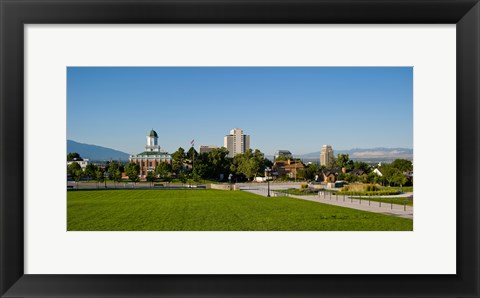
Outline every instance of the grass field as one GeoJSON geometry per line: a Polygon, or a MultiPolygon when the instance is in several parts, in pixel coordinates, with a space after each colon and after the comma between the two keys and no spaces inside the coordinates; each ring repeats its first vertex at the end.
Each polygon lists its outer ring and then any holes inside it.
{"type": "Polygon", "coordinates": [[[67,191],[67,230],[72,231],[376,231],[384,231],[388,230],[407,231],[413,230],[413,220],[373,213],[297,199],[282,197],[268,198],[241,191],[199,190],[94,190],[90,191],[67,191]]]}

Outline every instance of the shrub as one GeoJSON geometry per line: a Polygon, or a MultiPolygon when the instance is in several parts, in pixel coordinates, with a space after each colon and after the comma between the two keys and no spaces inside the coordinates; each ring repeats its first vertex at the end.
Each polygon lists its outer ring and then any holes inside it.
{"type": "Polygon", "coordinates": [[[300,187],[301,189],[305,189],[309,187],[308,186],[307,184],[301,184],[300,187]]]}

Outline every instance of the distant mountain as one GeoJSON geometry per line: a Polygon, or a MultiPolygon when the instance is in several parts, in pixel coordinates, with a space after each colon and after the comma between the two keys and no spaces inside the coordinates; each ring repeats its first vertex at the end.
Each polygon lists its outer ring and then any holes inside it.
{"type": "MultiPolygon", "coordinates": [[[[349,154],[349,158],[353,160],[374,160],[383,159],[390,160],[399,158],[400,159],[406,159],[413,160],[413,149],[405,148],[387,148],[380,147],[376,148],[365,149],[355,148],[348,150],[334,150],[335,157],[338,154],[349,154]]],[[[297,157],[307,159],[320,159],[320,151],[310,153],[296,156],[297,157]]]]}
{"type": "Polygon", "coordinates": [[[72,140],[67,140],[67,153],[74,152],[79,153],[82,158],[86,158],[92,161],[115,160],[120,160],[125,161],[129,159],[130,154],[109,148],[99,146],[95,145],[87,144],[76,142],[72,140]]]}

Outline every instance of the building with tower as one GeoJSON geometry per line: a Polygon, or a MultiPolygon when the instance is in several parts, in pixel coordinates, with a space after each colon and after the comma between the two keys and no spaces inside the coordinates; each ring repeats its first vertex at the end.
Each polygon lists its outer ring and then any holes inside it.
{"type": "Polygon", "coordinates": [[[334,161],[334,154],[333,149],[331,145],[323,145],[320,154],[320,165],[328,167],[332,166],[332,165],[334,161]]]}
{"type": "Polygon", "coordinates": [[[152,129],[147,136],[147,143],[144,151],[136,155],[130,155],[129,161],[133,163],[139,164],[140,168],[140,177],[145,178],[148,172],[155,171],[157,165],[163,162],[171,164],[172,160],[171,156],[166,152],[162,150],[158,143],[158,134],[152,129]]]}
{"type": "Polygon", "coordinates": [[[243,129],[237,128],[235,128],[230,131],[230,134],[225,136],[224,139],[224,147],[229,151],[228,156],[233,158],[236,154],[246,153],[245,152],[250,149],[250,137],[249,135],[245,135],[243,129]]]}

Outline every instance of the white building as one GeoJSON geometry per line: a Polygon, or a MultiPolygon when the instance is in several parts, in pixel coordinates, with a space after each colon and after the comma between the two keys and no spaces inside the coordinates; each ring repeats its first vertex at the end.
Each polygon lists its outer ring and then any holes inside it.
{"type": "Polygon", "coordinates": [[[224,147],[229,151],[228,155],[229,157],[233,157],[237,154],[245,153],[246,151],[250,149],[250,137],[249,135],[245,135],[243,129],[237,128],[235,128],[230,131],[230,134],[225,136],[224,139],[224,147]]]}
{"type": "Polygon", "coordinates": [[[86,167],[89,163],[89,159],[75,158],[71,161],[67,161],[67,166],[68,166],[74,162],[78,163],[83,171],[86,167]]]}
{"type": "Polygon", "coordinates": [[[329,167],[333,164],[334,160],[334,154],[333,149],[331,145],[323,145],[320,154],[320,165],[327,166],[325,167],[329,167]]]}

